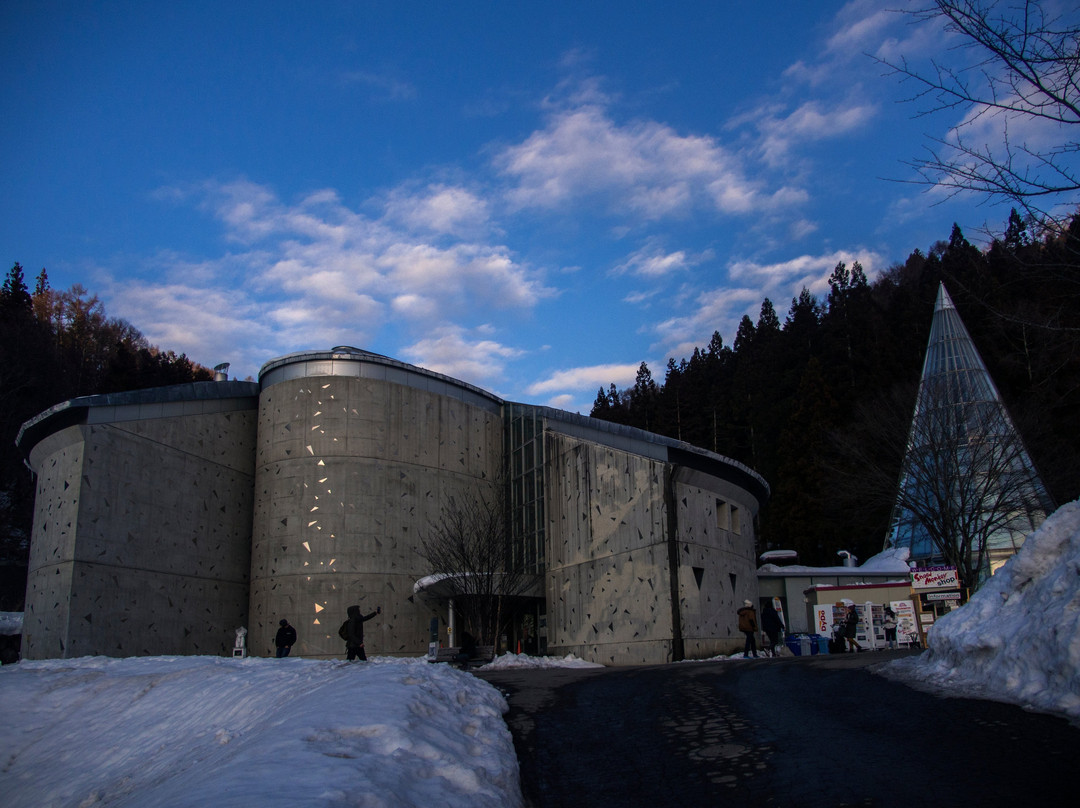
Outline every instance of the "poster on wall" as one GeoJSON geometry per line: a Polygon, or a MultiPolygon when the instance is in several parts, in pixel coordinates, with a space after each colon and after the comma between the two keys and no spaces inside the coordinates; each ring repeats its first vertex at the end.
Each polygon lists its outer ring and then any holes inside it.
{"type": "Polygon", "coordinates": [[[891,601],[890,606],[896,615],[897,621],[897,641],[901,643],[914,643],[918,638],[918,626],[915,613],[914,602],[909,600],[891,601]]]}

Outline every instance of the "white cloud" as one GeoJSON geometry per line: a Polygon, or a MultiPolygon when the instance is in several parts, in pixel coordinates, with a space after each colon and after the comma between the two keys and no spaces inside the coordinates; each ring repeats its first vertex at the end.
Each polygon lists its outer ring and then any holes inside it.
{"type": "Polygon", "coordinates": [[[756,125],[762,137],[757,147],[767,163],[775,166],[784,164],[793,148],[810,142],[843,136],[864,127],[874,118],[878,111],[876,105],[867,103],[836,103],[829,106],[817,99],[804,102],[789,113],[783,114],[774,106],[767,111],[763,109],[757,117],[756,125]]]}
{"type": "MultiPolygon", "coordinates": [[[[197,189],[163,189],[160,198],[188,199],[197,192],[200,205],[225,226],[224,237],[241,248],[215,260],[191,261],[175,254],[161,253],[150,266],[157,279],[113,283],[111,298],[122,302],[121,315],[138,324],[150,339],[188,353],[195,361],[217,361],[225,353],[234,366],[245,364],[237,356],[265,358],[322,344],[365,344],[390,327],[428,331],[435,325],[451,328],[454,322],[467,323],[481,312],[529,310],[554,293],[536,272],[516,260],[507,247],[478,240],[445,240],[448,231],[466,222],[481,223],[486,215],[484,202],[472,193],[448,186],[428,185],[410,206],[405,192],[390,195],[399,214],[376,220],[347,208],[333,189],[318,189],[292,204],[281,201],[269,188],[246,181],[208,183],[197,189]],[[425,227],[443,237],[437,245],[416,232],[425,227]]],[[[459,346],[460,351],[479,352],[479,360],[463,377],[488,378],[484,366],[496,367],[495,375],[515,353],[489,341],[459,346]]],[[[451,366],[430,339],[413,345],[413,351],[446,367],[451,366]]],[[[257,366],[239,372],[255,373],[257,366]]]]}
{"type": "Polygon", "coordinates": [[[804,255],[789,260],[768,264],[745,260],[732,263],[727,271],[732,287],[718,287],[699,292],[682,306],[690,312],[658,322],[651,329],[659,338],[651,349],[666,356],[684,357],[692,353],[695,347],[706,346],[714,331],[718,331],[730,345],[740,321],[745,314],[756,322],[763,298],[770,297],[779,317],[783,318],[790,300],[798,295],[804,287],[823,300],[828,291],[828,278],[838,263],[843,262],[850,266],[858,260],[870,280],[884,265],[883,257],[869,251],[841,251],[816,256],[804,255]]]}
{"type": "Polygon", "coordinates": [[[683,272],[711,256],[707,254],[698,256],[692,255],[683,250],[667,252],[654,242],[650,242],[630,255],[612,270],[615,275],[627,273],[646,278],[660,278],[676,272],[683,272]]]}
{"type": "Polygon", "coordinates": [[[530,395],[539,396],[559,391],[570,390],[578,391],[605,388],[613,382],[621,388],[633,383],[640,366],[639,362],[635,364],[606,364],[566,369],[555,372],[544,379],[528,386],[525,391],[530,395]]]}
{"type": "Polygon", "coordinates": [[[620,125],[611,119],[602,105],[586,104],[553,113],[545,129],[532,133],[523,143],[506,148],[493,160],[498,171],[513,183],[507,194],[511,204],[520,209],[535,207],[551,209],[588,200],[600,200],[608,212],[630,213],[649,220],[686,213],[695,206],[707,206],[722,213],[741,214],[788,201],[786,196],[769,193],[759,184],[748,179],[740,161],[710,136],[680,135],[670,127],[654,121],[641,121],[620,125]]]}
{"type": "Polygon", "coordinates": [[[883,266],[884,260],[880,255],[869,251],[838,250],[831,253],[820,255],[803,255],[784,261],[767,264],[750,261],[736,261],[729,266],[729,276],[732,280],[747,284],[754,284],[758,294],[758,302],[768,295],[776,304],[778,300],[786,300],[797,295],[804,286],[820,297],[828,292],[828,278],[838,263],[842,262],[849,266],[858,261],[861,265],[869,278],[883,266]]]}
{"type": "MultiPolygon", "coordinates": [[[[507,362],[522,356],[524,352],[488,339],[475,339],[464,328],[448,325],[433,330],[432,335],[401,349],[403,356],[413,363],[427,369],[481,386],[495,382],[503,376],[507,362]]],[[[482,333],[487,329],[477,329],[482,333]]]]}
{"type": "Polygon", "coordinates": [[[490,212],[487,201],[466,188],[435,183],[429,185],[420,192],[414,193],[401,188],[391,193],[386,203],[385,221],[399,222],[408,230],[441,234],[465,235],[478,233],[488,224],[490,212]]]}

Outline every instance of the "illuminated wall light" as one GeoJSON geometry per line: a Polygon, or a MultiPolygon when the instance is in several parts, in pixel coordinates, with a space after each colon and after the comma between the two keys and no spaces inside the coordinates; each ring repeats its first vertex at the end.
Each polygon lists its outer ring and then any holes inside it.
{"type": "Polygon", "coordinates": [[[335,563],[336,559],[335,558],[331,558],[333,559],[330,559],[329,564],[331,566],[335,563]]]}
{"type": "Polygon", "coordinates": [[[313,417],[317,417],[321,415],[322,413],[321,409],[320,411],[315,412],[312,416],[313,417]]]}
{"type": "Polygon", "coordinates": [[[309,562],[307,561],[306,560],[303,564],[305,567],[309,566],[309,562]]]}
{"type": "Polygon", "coordinates": [[[320,625],[320,622],[318,618],[315,618],[313,621],[313,625],[320,625]]]}
{"type": "Polygon", "coordinates": [[[319,425],[315,425],[311,427],[311,431],[315,431],[315,430],[319,429],[319,425]]]}
{"type": "Polygon", "coordinates": [[[326,389],[330,387],[330,383],[327,383],[323,385],[321,389],[326,389]]]}
{"type": "Polygon", "coordinates": [[[302,546],[309,552],[311,552],[309,542],[306,541],[302,543],[302,546]]]}
{"type": "Polygon", "coordinates": [[[319,466],[325,466],[325,462],[321,459],[320,459],[317,464],[319,466]]]}
{"type": "Polygon", "coordinates": [[[328,479],[328,477],[324,477],[317,481],[320,483],[325,483],[328,479]]]}
{"type": "Polygon", "coordinates": [[[313,449],[311,445],[307,445],[305,448],[307,449],[312,456],[314,454],[313,449]]]}
{"type": "Polygon", "coordinates": [[[310,527],[317,524],[318,520],[314,520],[308,522],[307,526],[310,527]]]}
{"type": "Polygon", "coordinates": [[[325,607],[317,603],[314,606],[315,612],[318,613],[324,610],[325,607]]]}
{"type": "Polygon", "coordinates": [[[315,506],[310,509],[309,513],[312,512],[317,511],[319,508],[319,506],[315,506]]]}

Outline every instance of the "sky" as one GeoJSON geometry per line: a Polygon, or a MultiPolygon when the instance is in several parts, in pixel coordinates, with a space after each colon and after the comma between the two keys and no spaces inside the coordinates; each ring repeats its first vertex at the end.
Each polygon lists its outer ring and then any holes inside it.
{"type": "MultiPolygon", "coordinates": [[[[509,706],[498,689],[466,672],[416,659],[373,658],[369,663],[303,659],[227,658],[201,656],[25,661],[0,667],[0,702],[6,705],[0,735],[6,761],[0,775],[6,806],[184,806],[188,805],[245,806],[363,805],[505,807],[522,805],[517,757],[503,717],[509,706]]],[[[873,671],[945,697],[993,699],[1080,722],[1080,597],[1075,575],[1080,561],[1080,501],[1062,505],[966,605],[939,618],[930,632],[928,651],[875,665],[873,671]]],[[[488,665],[493,668],[597,666],[576,658],[535,658],[507,653],[488,665]]],[[[22,615],[2,614],[0,628],[14,630],[22,615]]],[[[742,665],[738,654],[715,659],[742,665]]]]}
{"type": "Polygon", "coordinates": [[[687,358],[717,331],[729,346],[744,314],[755,320],[767,296],[782,319],[803,286],[823,298],[834,266],[858,261],[870,277],[949,236],[955,221],[976,244],[984,228],[1001,233],[1009,210],[913,185],[909,161],[963,120],[964,109],[929,115],[881,61],[956,59],[955,38],[887,8],[911,8],[910,0],[833,2],[546,3],[234,2],[10,2],[0,4],[0,260],[22,263],[29,286],[44,266],[54,290],[81,284],[153,343],[210,367],[229,361],[232,378],[256,377],[262,363],[287,353],[352,345],[468,381],[507,399],[588,413],[600,387],[630,387],[643,360],[661,382],[667,360],[687,358]]]}

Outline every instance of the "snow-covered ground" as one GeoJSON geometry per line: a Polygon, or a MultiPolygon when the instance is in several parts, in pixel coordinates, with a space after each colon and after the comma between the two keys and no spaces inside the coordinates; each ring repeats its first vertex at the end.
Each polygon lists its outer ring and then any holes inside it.
{"type": "Polygon", "coordinates": [[[940,618],[929,633],[927,653],[891,662],[877,672],[946,695],[975,697],[1015,703],[1030,709],[1062,715],[1080,724],[1080,500],[1058,508],[1025,542],[1021,550],[976,593],[965,606],[940,618]]]}
{"type": "MultiPolygon", "coordinates": [[[[499,691],[472,675],[426,661],[377,658],[367,664],[317,660],[198,657],[94,658],[19,663],[0,667],[0,751],[0,788],[6,808],[29,806],[250,806],[511,806],[521,805],[517,759],[503,718],[507,705],[499,691]]],[[[1080,501],[1062,507],[1026,540],[1023,549],[964,606],[937,621],[926,653],[880,665],[878,672],[942,694],[1002,700],[1080,721],[1080,501]]],[[[497,659],[489,668],[593,666],[574,657],[540,659],[510,654],[497,659]]]]}
{"type": "Polygon", "coordinates": [[[301,806],[519,806],[521,802],[516,754],[503,715],[508,706],[498,690],[470,674],[424,661],[378,658],[366,664],[324,660],[198,657],[90,658],[17,663],[0,668],[0,795],[5,808],[128,806],[296,807],[301,806]]]}

